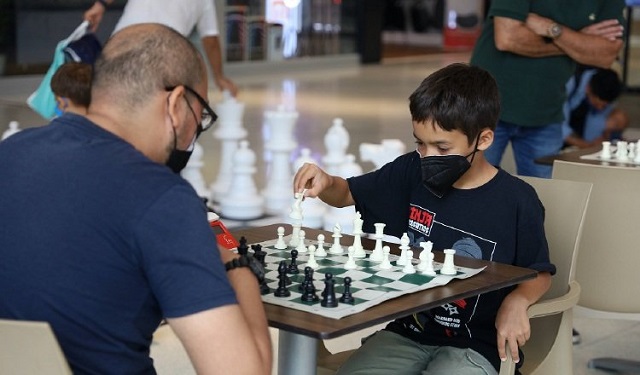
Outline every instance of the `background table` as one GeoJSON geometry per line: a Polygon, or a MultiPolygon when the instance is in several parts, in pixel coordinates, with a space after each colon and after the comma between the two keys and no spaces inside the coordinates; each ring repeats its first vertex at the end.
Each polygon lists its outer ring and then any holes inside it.
{"type": "Polygon", "coordinates": [[[616,161],[615,159],[606,161],[595,160],[591,159],[582,159],[581,156],[588,155],[601,151],[602,147],[599,146],[592,147],[563,152],[556,155],[547,156],[535,159],[535,163],[546,165],[553,165],[554,160],[560,160],[579,163],[608,166],[620,166],[640,168],[640,165],[616,161]]]}
{"type": "MultiPolygon", "coordinates": [[[[462,280],[453,280],[446,285],[399,297],[385,302],[361,312],[338,320],[280,306],[264,304],[269,325],[280,330],[279,343],[278,374],[282,375],[295,374],[316,374],[316,357],[318,340],[335,338],[391,320],[425,310],[453,301],[492,291],[513,285],[533,278],[537,275],[536,271],[504,264],[462,257],[455,257],[456,265],[473,268],[487,267],[476,276],[462,280]]],[[[250,244],[271,240],[277,238],[277,228],[283,225],[287,234],[291,233],[291,226],[287,224],[276,224],[268,226],[231,231],[238,240],[243,235],[250,244]]],[[[307,238],[314,238],[321,233],[330,237],[332,232],[303,228],[307,238]]],[[[363,238],[362,243],[366,249],[373,249],[375,240],[363,238]]],[[[351,245],[354,237],[344,234],[340,241],[344,245],[351,245]]],[[[434,251],[436,261],[442,262],[444,258],[442,251],[434,251]]],[[[385,244],[390,246],[393,254],[401,254],[397,244],[385,244]]],[[[415,251],[416,258],[420,251],[415,251]]]]}

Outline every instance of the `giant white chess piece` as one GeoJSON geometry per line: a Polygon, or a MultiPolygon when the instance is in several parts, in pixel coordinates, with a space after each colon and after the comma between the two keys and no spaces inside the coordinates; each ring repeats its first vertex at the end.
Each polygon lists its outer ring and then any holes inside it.
{"type": "Polygon", "coordinates": [[[250,149],[248,141],[243,140],[233,156],[233,165],[231,187],[229,191],[220,202],[220,210],[221,216],[232,219],[241,220],[248,220],[255,219],[263,215],[263,197],[258,194],[256,186],[252,176],[256,171],[255,163],[256,159],[255,153],[250,149]]]}
{"type": "Polygon", "coordinates": [[[213,136],[221,141],[221,157],[219,170],[216,178],[210,187],[210,200],[214,202],[219,202],[229,192],[232,176],[233,156],[237,148],[238,142],[246,137],[248,131],[243,128],[242,121],[245,105],[232,96],[228,91],[223,91],[223,101],[219,103],[215,106],[215,110],[218,116],[217,124],[213,136]]]}
{"type": "Polygon", "coordinates": [[[199,196],[204,198],[208,198],[210,193],[206,186],[202,172],[203,162],[203,155],[204,153],[203,148],[197,141],[194,145],[193,152],[187,164],[181,173],[181,176],[190,183],[199,196]]]}
{"type": "Polygon", "coordinates": [[[375,167],[374,169],[378,169],[387,163],[392,161],[399,156],[405,153],[406,146],[400,139],[383,139],[380,144],[367,143],[363,143],[359,145],[360,161],[369,161],[373,163],[375,167]]]}
{"type": "Polygon", "coordinates": [[[19,127],[19,122],[17,121],[10,121],[8,125],[8,129],[5,132],[4,131],[0,140],[3,140],[16,133],[20,131],[21,130],[19,127]]]}
{"type": "Polygon", "coordinates": [[[269,153],[271,161],[268,167],[267,178],[267,183],[263,193],[265,200],[265,211],[270,214],[281,214],[289,205],[291,201],[291,185],[293,178],[290,160],[291,152],[296,148],[297,144],[293,136],[295,124],[298,117],[298,112],[285,110],[283,106],[279,106],[277,111],[265,111],[264,116],[266,129],[265,134],[269,135],[265,143],[265,151],[269,153]]]}

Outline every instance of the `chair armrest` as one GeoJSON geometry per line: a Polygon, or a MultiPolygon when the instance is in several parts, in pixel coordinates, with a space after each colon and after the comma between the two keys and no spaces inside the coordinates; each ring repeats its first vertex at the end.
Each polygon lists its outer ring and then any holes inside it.
{"type": "Polygon", "coordinates": [[[528,314],[529,318],[533,318],[556,314],[570,309],[576,306],[577,302],[578,302],[581,290],[579,283],[576,281],[569,282],[569,291],[563,296],[538,302],[530,306],[528,310],[528,314]]]}

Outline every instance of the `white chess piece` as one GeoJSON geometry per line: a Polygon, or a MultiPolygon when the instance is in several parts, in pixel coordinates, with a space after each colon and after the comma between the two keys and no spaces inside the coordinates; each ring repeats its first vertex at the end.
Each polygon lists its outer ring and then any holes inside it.
{"type": "Polygon", "coordinates": [[[418,270],[423,271],[426,266],[427,268],[428,254],[429,253],[431,253],[433,244],[430,240],[426,242],[420,242],[420,246],[422,247],[422,250],[419,255],[420,262],[418,265],[418,270]]]}
{"type": "Polygon", "coordinates": [[[242,140],[239,145],[233,156],[233,171],[230,190],[220,202],[220,210],[221,216],[239,220],[248,220],[255,219],[263,215],[263,207],[264,199],[258,192],[253,176],[256,171],[256,156],[254,151],[249,148],[249,142],[246,140],[242,140]]]}
{"type": "Polygon", "coordinates": [[[603,141],[602,144],[602,150],[600,156],[601,159],[603,160],[607,160],[611,159],[611,142],[607,141],[603,141]]]}
{"type": "Polygon", "coordinates": [[[416,271],[412,263],[413,255],[413,251],[411,250],[407,250],[406,253],[406,258],[404,267],[402,270],[403,273],[410,274],[414,274],[416,271]]]}
{"type": "Polygon", "coordinates": [[[307,247],[305,243],[305,235],[306,235],[304,230],[299,230],[298,238],[299,238],[298,244],[296,248],[299,254],[306,253],[307,251],[307,247]]]}
{"type": "Polygon", "coordinates": [[[366,252],[365,252],[361,242],[361,237],[363,233],[362,228],[363,221],[359,212],[356,212],[353,222],[354,231],[353,229],[354,242],[353,240],[354,256],[356,258],[366,258],[366,252]]]}
{"type": "Polygon", "coordinates": [[[357,265],[355,261],[354,254],[355,250],[354,250],[353,246],[349,246],[348,249],[348,260],[344,265],[344,269],[350,270],[352,269],[356,269],[357,265]]]}
{"type": "Polygon", "coordinates": [[[204,153],[203,147],[197,142],[195,141],[192,154],[185,167],[180,174],[183,178],[189,182],[200,197],[209,197],[210,193],[206,186],[202,172],[202,168],[204,165],[203,159],[204,153]]]}
{"type": "Polygon", "coordinates": [[[315,255],[316,249],[314,245],[309,245],[308,250],[309,254],[307,262],[304,266],[312,267],[310,268],[315,269],[319,268],[319,265],[315,259],[315,255]]]}
{"type": "Polygon", "coordinates": [[[409,246],[410,240],[406,232],[402,235],[400,242],[400,246],[401,252],[400,256],[396,262],[397,265],[405,265],[406,261],[406,251],[409,250],[409,246]]]}
{"type": "Polygon", "coordinates": [[[384,237],[384,227],[387,225],[384,223],[374,223],[375,228],[376,228],[375,232],[375,236],[376,240],[375,246],[369,258],[371,261],[380,262],[383,260],[384,255],[382,249],[383,249],[383,245],[382,241],[384,237]]]}
{"type": "Polygon", "coordinates": [[[629,160],[635,160],[636,154],[636,144],[632,142],[630,142],[627,147],[628,147],[628,155],[627,155],[629,160]]]}
{"type": "Polygon", "coordinates": [[[340,243],[340,238],[342,237],[341,230],[341,226],[337,222],[334,227],[332,236],[333,240],[333,244],[330,248],[329,253],[334,254],[343,254],[344,250],[340,243]]]}
{"type": "Polygon", "coordinates": [[[324,234],[319,234],[317,237],[317,248],[315,254],[316,257],[325,257],[327,256],[327,252],[324,248],[324,244],[325,238],[324,234]]]}
{"type": "Polygon", "coordinates": [[[393,267],[389,259],[390,249],[390,247],[385,245],[382,249],[383,254],[383,258],[381,263],[379,264],[379,268],[385,270],[391,269],[393,267]]]}
{"type": "Polygon", "coordinates": [[[617,160],[622,161],[627,161],[628,159],[628,151],[627,147],[628,143],[625,141],[618,141],[616,144],[616,151],[615,156],[617,160]]]}
{"type": "Polygon", "coordinates": [[[294,194],[295,198],[290,211],[289,217],[294,220],[298,221],[302,221],[303,219],[302,209],[301,205],[304,197],[304,192],[306,189],[302,192],[298,192],[294,194]]]}
{"type": "Polygon", "coordinates": [[[639,139],[636,143],[636,148],[635,146],[636,154],[634,159],[633,159],[635,163],[640,163],[640,141],[639,139]]]}
{"type": "Polygon", "coordinates": [[[454,258],[455,250],[453,249],[445,249],[444,252],[445,256],[443,265],[440,271],[441,274],[446,275],[456,275],[457,271],[454,264],[454,258]]]}
{"type": "Polygon", "coordinates": [[[380,144],[365,143],[361,143],[359,147],[360,161],[371,161],[377,170],[387,163],[392,161],[399,156],[405,153],[406,146],[400,139],[383,139],[380,144]]]}
{"type": "Polygon", "coordinates": [[[292,225],[292,234],[290,238],[289,245],[289,246],[294,247],[294,248],[298,246],[299,242],[299,234],[301,226],[301,222],[294,222],[292,225]]]}
{"type": "Polygon", "coordinates": [[[19,125],[19,121],[10,121],[8,125],[8,129],[3,133],[1,138],[0,139],[1,140],[3,140],[16,133],[20,131],[19,125]]]}
{"type": "Polygon", "coordinates": [[[287,244],[284,240],[284,236],[285,228],[281,226],[277,228],[277,232],[278,238],[276,243],[273,247],[280,250],[286,249],[287,248],[287,244]]]}

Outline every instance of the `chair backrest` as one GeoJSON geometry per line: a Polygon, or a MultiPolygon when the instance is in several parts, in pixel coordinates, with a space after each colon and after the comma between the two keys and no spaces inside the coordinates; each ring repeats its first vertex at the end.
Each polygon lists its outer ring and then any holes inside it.
{"type": "Polygon", "coordinates": [[[571,181],[556,180],[518,176],[534,187],[545,208],[545,232],[548,241],[551,261],[556,267],[557,271],[553,278],[552,286],[542,299],[561,297],[568,291],[568,283],[576,279],[576,260],[583,230],[583,223],[590,197],[591,184],[571,181]]]}
{"type": "Polygon", "coordinates": [[[638,269],[640,262],[640,225],[640,167],[619,167],[560,161],[554,161],[553,178],[558,179],[589,182],[593,183],[593,189],[585,220],[580,252],[577,263],[576,278],[582,288],[579,305],[594,310],[619,313],[640,313],[640,299],[631,297],[626,291],[633,290],[640,285],[640,273],[638,269]]]}
{"type": "Polygon", "coordinates": [[[72,373],[60,347],[48,323],[40,322],[5,320],[0,319],[0,374],[38,374],[59,375],[72,373]]]}
{"type": "MultiPolygon", "coordinates": [[[[545,208],[545,231],[548,242],[551,262],[556,266],[557,272],[552,278],[552,284],[549,290],[541,299],[540,305],[533,305],[540,310],[545,301],[555,300],[556,304],[542,308],[542,316],[530,319],[532,336],[522,349],[525,357],[524,364],[521,370],[523,374],[570,373],[572,368],[571,353],[571,338],[572,316],[571,308],[575,303],[575,298],[569,298],[569,286],[575,279],[576,260],[583,231],[583,224],[590,196],[592,185],[587,183],[526,177],[519,177],[533,186],[545,208]],[[561,308],[565,303],[569,306],[561,308]]],[[[508,368],[499,373],[513,373],[508,368]]]]}

